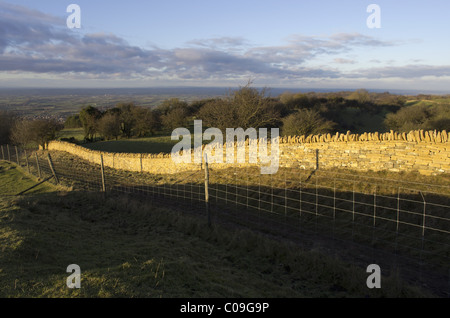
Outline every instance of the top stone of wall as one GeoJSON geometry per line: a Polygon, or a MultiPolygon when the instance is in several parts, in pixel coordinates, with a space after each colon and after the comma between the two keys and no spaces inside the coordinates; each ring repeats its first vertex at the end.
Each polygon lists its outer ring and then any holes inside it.
{"type": "Polygon", "coordinates": [[[445,130],[439,131],[429,131],[419,130],[411,131],[408,133],[399,133],[392,130],[389,132],[383,133],[373,132],[375,133],[352,134],[349,131],[345,134],[337,132],[336,134],[324,134],[304,136],[292,136],[280,137],[280,144],[307,143],[329,142],[370,141],[397,141],[420,142],[443,143],[450,142],[450,133],[445,130]]]}
{"type": "MultiPolygon", "coordinates": [[[[313,167],[317,164],[316,151],[320,149],[320,165],[324,167],[350,167],[354,169],[365,170],[369,169],[378,170],[388,169],[394,171],[404,171],[416,170],[425,174],[450,173],[450,134],[445,131],[427,131],[420,130],[407,133],[397,133],[392,131],[387,133],[366,133],[360,134],[342,133],[305,136],[299,136],[279,137],[280,151],[279,166],[298,166],[313,167]]],[[[65,142],[53,141],[48,144],[48,150],[64,151],[96,164],[100,163],[100,155],[104,155],[104,165],[116,169],[135,171],[145,171],[153,173],[175,173],[200,169],[202,165],[194,163],[194,149],[191,149],[191,163],[181,164],[173,162],[171,153],[151,154],[113,153],[87,149],[81,146],[65,142]]],[[[236,152],[236,146],[245,146],[245,165],[250,162],[250,156],[254,157],[258,152],[257,148],[250,148],[249,140],[243,142],[225,143],[224,148],[232,148],[236,152]]],[[[250,142],[255,147],[257,143],[271,141],[261,139],[250,142]]],[[[229,167],[228,164],[217,163],[214,167],[221,168],[229,167]]],[[[227,162],[225,151],[223,163],[227,162]]],[[[204,144],[201,151],[205,151],[204,144]]]]}

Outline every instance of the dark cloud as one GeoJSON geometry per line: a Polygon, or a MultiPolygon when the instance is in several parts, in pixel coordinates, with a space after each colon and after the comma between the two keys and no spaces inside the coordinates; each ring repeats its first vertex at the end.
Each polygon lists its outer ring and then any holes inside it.
{"type": "Polygon", "coordinates": [[[51,41],[52,40],[70,41],[71,39],[68,35],[66,29],[55,27],[55,25],[65,26],[65,21],[59,18],[47,15],[37,11],[14,5],[4,3],[0,3],[0,52],[4,52],[7,46],[31,46],[51,41]]]}
{"type": "Polygon", "coordinates": [[[125,40],[110,34],[90,34],[82,36],[68,29],[65,20],[25,8],[0,2],[0,71],[22,71],[40,73],[65,73],[69,72],[104,73],[116,73],[131,74],[135,72],[145,72],[149,65],[158,65],[158,58],[154,53],[128,44],[125,40]]]}

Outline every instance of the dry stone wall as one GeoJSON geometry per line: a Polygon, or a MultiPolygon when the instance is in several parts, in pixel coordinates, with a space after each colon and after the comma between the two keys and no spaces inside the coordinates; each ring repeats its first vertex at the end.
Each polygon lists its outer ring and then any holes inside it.
{"type": "Polygon", "coordinates": [[[172,160],[170,154],[142,154],[120,153],[116,153],[91,150],[81,146],[70,143],[58,141],[53,141],[48,144],[48,150],[53,151],[63,151],[95,164],[101,164],[101,154],[103,157],[103,163],[105,167],[109,167],[115,169],[139,172],[148,172],[158,174],[167,174],[200,169],[200,165],[196,164],[183,164],[185,163],[175,164],[172,160]]]}
{"type": "MultiPolygon", "coordinates": [[[[319,168],[346,168],[363,171],[371,170],[376,171],[388,170],[393,171],[416,171],[426,175],[434,175],[444,173],[450,173],[450,133],[443,131],[424,131],[420,130],[407,133],[397,133],[392,131],[387,133],[344,134],[340,133],[305,136],[298,136],[280,137],[279,142],[280,155],[278,164],[282,167],[298,167],[304,169],[315,169],[318,161],[319,168]]],[[[48,150],[64,151],[77,156],[90,162],[99,164],[101,155],[103,155],[104,165],[115,169],[167,174],[201,169],[201,164],[195,163],[175,163],[172,159],[170,154],[135,154],[113,153],[90,150],[78,145],[57,141],[53,141],[48,144],[48,150]]],[[[249,163],[249,156],[257,156],[253,153],[249,153],[250,146],[246,143],[246,163],[234,164],[227,164],[225,155],[226,145],[224,145],[224,163],[212,163],[210,168],[217,169],[233,166],[245,167],[251,165],[259,165],[249,163]]]]}
{"type": "Polygon", "coordinates": [[[282,166],[299,166],[303,168],[314,168],[316,164],[317,149],[319,168],[339,168],[343,167],[365,171],[369,170],[378,171],[386,170],[393,171],[416,171],[426,175],[445,173],[450,173],[450,133],[443,131],[424,131],[420,130],[407,133],[396,133],[392,131],[388,133],[378,134],[380,133],[346,134],[304,136],[284,137],[280,142],[281,157],[280,162],[282,166]]]}

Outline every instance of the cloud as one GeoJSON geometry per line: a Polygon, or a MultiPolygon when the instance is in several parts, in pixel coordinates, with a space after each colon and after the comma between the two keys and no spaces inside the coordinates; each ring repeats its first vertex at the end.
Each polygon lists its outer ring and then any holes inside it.
{"type": "Polygon", "coordinates": [[[3,53],[7,47],[24,46],[28,47],[53,40],[68,41],[65,31],[54,27],[48,27],[50,26],[65,22],[61,19],[19,6],[4,3],[0,3],[0,53],[3,53]]]}
{"type": "Polygon", "coordinates": [[[184,81],[231,80],[246,77],[265,79],[276,82],[315,79],[336,79],[344,77],[352,78],[417,77],[430,75],[439,76],[446,76],[450,74],[450,67],[441,68],[423,65],[410,65],[403,67],[382,67],[356,70],[350,73],[328,66],[315,66],[314,59],[323,56],[331,56],[336,64],[354,64],[355,60],[346,59],[338,56],[358,48],[368,48],[387,47],[399,44],[356,33],[341,33],[325,36],[294,35],[288,38],[284,45],[272,46],[255,46],[249,41],[240,37],[223,37],[207,39],[198,39],[187,42],[185,46],[171,49],[160,49],[156,47],[145,49],[130,44],[124,39],[113,34],[100,33],[84,34],[67,29],[66,20],[22,7],[0,2],[0,72],[21,72],[73,78],[134,80],[139,79],[166,79],[184,81]]]}
{"type": "Polygon", "coordinates": [[[356,62],[356,61],[348,59],[342,58],[335,58],[334,61],[335,63],[342,64],[355,64],[356,62]]]}
{"type": "Polygon", "coordinates": [[[416,78],[420,78],[432,76],[433,77],[445,77],[450,76],[450,65],[445,66],[425,65],[404,65],[406,66],[386,67],[380,67],[365,69],[360,69],[348,75],[352,77],[373,79],[392,78],[402,78],[407,79],[416,78]]]}
{"type": "Polygon", "coordinates": [[[190,46],[196,46],[205,48],[216,49],[221,49],[236,50],[247,46],[251,44],[245,39],[241,37],[219,37],[221,38],[204,39],[200,39],[188,41],[187,44],[190,46]]]}

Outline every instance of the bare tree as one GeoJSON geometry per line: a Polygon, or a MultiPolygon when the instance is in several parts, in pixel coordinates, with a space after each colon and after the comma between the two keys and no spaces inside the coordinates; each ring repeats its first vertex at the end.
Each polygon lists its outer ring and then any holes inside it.
{"type": "Polygon", "coordinates": [[[241,128],[245,129],[250,128],[268,128],[276,125],[280,119],[280,114],[279,109],[280,103],[275,100],[268,97],[266,88],[259,91],[257,89],[250,87],[250,82],[245,86],[232,92],[224,99],[215,100],[204,105],[198,113],[198,117],[204,121],[207,126],[217,127],[222,130],[229,128],[241,128]]]}
{"type": "Polygon", "coordinates": [[[136,107],[134,110],[135,123],[134,132],[137,137],[142,137],[154,134],[157,129],[158,131],[161,127],[160,119],[157,112],[155,112],[147,108],[141,107],[136,107]]]}
{"type": "Polygon", "coordinates": [[[133,132],[133,127],[134,129],[136,118],[135,120],[134,111],[137,106],[132,102],[128,102],[130,103],[120,103],[116,105],[115,109],[119,109],[118,110],[120,114],[121,125],[121,129],[122,135],[126,137],[126,138],[130,138],[132,136],[133,132]]]}
{"type": "Polygon", "coordinates": [[[119,115],[110,112],[103,115],[101,119],[98,120],[97,128],[99,133],[108,140],[112,139],[116,139],[117,140],[121,133],[121,121],[119,115]]]}
{"type": "Polygon", "coordinates": [[[13,113],[6,111],[0,111],[0,144],[7,144],[11,141],[10,140],[11,131],[17,118],[16,117],[13,113]]]}
{"type": "Polygon", "coordinates": [[[171,110],[165,115],[161,116],[162,123],[165,128],[172,130],[176,128],[183,127],[187,126],[187,108],[183,108],[179,107],[171,110]]]}
{"type": "Polygon", "coordinates": [[[85,138],[92,141],[97,131],[97,122],[101,117],[101,112],[96,108],[92,106],[87,106],[81,110],[79,114],[79,118],[82,124],[84,130],[85,138]]]}
{"type": "Polygon", "coordinates": [[[47,146],[48,142],[55,139],[58,131],[60,131],[63,127],[63,125],[53,119],[41,119],[33,120],[23,119],[17,121],[14,126],[11,132],[11,138],[14,143],[23,147],[31,147],[40,146],[45,149],[47,146]]]}

